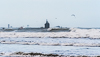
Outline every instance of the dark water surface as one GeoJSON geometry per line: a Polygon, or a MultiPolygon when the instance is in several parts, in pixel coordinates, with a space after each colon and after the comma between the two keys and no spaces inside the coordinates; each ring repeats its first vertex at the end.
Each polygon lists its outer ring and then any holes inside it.
{"type": "Polygon", "coordinates": [[[50,30],[49,30],[45,28],[24,28],[22,29],[0,29],[1,32],[69,32],[70,31],[69,28],[61,28],[57,29],[59,28],[55,29],[51,29],[50,27],[50,30]]]}

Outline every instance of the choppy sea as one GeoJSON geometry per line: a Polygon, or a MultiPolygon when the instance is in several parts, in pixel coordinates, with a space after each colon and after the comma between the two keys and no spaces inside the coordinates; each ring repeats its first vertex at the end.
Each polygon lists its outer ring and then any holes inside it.
{"type": "MultiPolygon", "coordinates": [[[[89,46],[90,47],[86,46],[72,46],[74,45],[70,46],[72,45],[68,46],[56,45],[42,45],[36,44],[32,45],[24,44],[26,45],[22,44],[12,44],[14,43],[10,44],[6,43],[5,44],[1,43],[1,41],[20,42],[27,42],[42,43],[51,43],[49,44],[54,43],[74,43],[72,44],[77,43],[83,43],[87,44],[91,43],[96,44],[94,43],[100,44],[100,39],[96,39],[84,38],[0,38],[0,53],[4,53],[7,54],[15,52],[20,52],[18,51],[23,52],[35,52],[47,54],[53,53],[52,54],[67,55],[77,56],[80,55],[92,56],[96,56],[100,55],[100,47],[95,47],[97,46],[93,47],[89,46]]],[[[33,29],[31,28],[29,29],[18,29],[20,30],[10,29],[0,30],[2,32],[70,32],[69,28],[65,29],[53,29],[48,31],[47,29],[35,29],[37,28],[33,29]]],[[[79,28],[82,29],[93,29],[91,28],[79,28]]]]}

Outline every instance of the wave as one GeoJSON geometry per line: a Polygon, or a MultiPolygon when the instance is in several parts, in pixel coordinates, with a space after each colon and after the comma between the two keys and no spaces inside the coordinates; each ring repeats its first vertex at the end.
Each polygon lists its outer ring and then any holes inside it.
{"type": "Polygon", "coordinates": [[[0,37],[6,38],[10,37],[8,38],[14,38],[12,37],[17,38],[22,38],[20,37],[25,38],[96,38],[100,39],[100,29],[86,29],[72,28],[51,28],[47,29],[41,28],[29,28],[27,29],[26,27],[25,29],[15,30],[11,31],[13,30],[6,30],[2,32],[1,30],[0,37]],[[12,32],[9,32],[10,31],[12,32]]]}
{"type": "Polygon", "coordinates": [[[18,42],[14,41],[12,42],[7,41],[3,42],[0,42],[2,44],[16,44],[29,45],[35,45],[48,46],[74,46],[87,47],[100,47],[100,44],[98,43],[87,43],[89,44],[83,43],[47,43],[43,42],[45,43],[40,42],[42,43],[34,42],[18,42]]]}
{"type": "Polygon", "coordinates": [[[100,47],[100,39],[91,39],[87,38],[89,39],[79,38],[80,39],[72,38],[74,39],[68,38],[0,38],[0,44],[15,44],[28,45],[35,45],[48,46],[80,46],[93,47],[100,47]]]}
{"type": "Polygon", "coordinates": [[[47,28],[49,29],[43,28],[21,28],[23,29],[16,28],[12,29],[14,28],[1,29],[0,28],[0,32],[67,32],[74,31],[72,32],[79,30],[89,30],[87,31],[92,30],[100,30],[100,28],[84,28],[79,27],[75,28],[47,28]]]}

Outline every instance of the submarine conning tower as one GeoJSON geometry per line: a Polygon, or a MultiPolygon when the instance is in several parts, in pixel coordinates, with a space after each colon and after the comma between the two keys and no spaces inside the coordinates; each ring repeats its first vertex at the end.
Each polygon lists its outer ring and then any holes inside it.
{"type": "Polygon", "coordinates": [[[45,28],[50,28],[50,25],[47,19],[46,18],[45,28]]]}

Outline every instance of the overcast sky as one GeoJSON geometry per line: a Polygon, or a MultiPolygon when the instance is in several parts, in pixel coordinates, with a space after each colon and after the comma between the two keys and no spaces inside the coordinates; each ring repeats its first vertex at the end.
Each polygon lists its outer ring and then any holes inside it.
{"type": "Polygon", "coordinates": [[[8,23],[9,24],[14,27],[18,27],[22,26],[26,27],[28,25],[31,27],[43,27],[45,22],[47,18],[51,26],[52,27],[59,26],[57,25],[64,27],[100,27],[100,0],[0,0],[0,27],[7,27],[8,23]],[[70,15],[75,14],[75,17],[70,15]]]}

